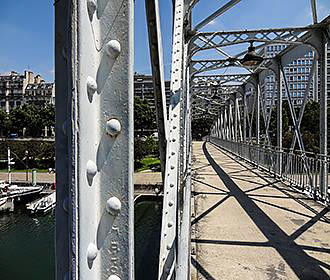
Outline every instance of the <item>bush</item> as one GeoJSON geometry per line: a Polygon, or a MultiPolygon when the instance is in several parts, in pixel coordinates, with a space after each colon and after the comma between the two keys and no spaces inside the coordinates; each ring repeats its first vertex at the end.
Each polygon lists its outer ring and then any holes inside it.
{"type": "MultiPolygon", "coordinates": [[[[55,167],[55,160],[54,162],[55,154],[55,142],[38,141],[34,140],[29,141],[11,140],[4,140],[0,142],[0,159],[7,160],[7,148],[9,147],[12,153],[11,158],[14,158],[15,165],[13,167],[16,169],[25,169],[25,151],[28,151],[28,167],[31,168],[46,169],[55,167]]],[[[3,169],[7,168],[7,162],[1,164],[0,168],[3,169]]]]}

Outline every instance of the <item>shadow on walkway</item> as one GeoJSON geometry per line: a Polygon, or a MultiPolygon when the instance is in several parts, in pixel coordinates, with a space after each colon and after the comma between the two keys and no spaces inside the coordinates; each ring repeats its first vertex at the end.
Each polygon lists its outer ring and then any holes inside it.
{"type": "MultiPolygon", "coordinates": [[[[325,209],[319,213],[309,221],[303,225],[295,232],[290,236],[285,233],[254,201],[254,199],[241,189],[219,165],[214,160],[206,148],[206,142],[203,145],[203,151],[206,158],[212,167],[229,191],[228,195],[222,199],[203,213],[193,221],[193,224],[197,222],[221,204],[231,196],[234,197],[242,208],[258,228],[263,235],[268,239],[268,242],[263,242],[256,244],[250,244],[253,246],[268,246],[273,247],[294,272],[299,279],[329,279],[329,276],[320,266],[330,269],[330,265],[320,261],[308,255],[304,250],[313,250],[313,246],[299,246],[294,240],[323,217],[330,209],[325,209]]],[[[207,272],[193,259],[193,264],[206,279],[215,279],[206,274],[207,272]]],[[[218,240],[195,240],[195,242],[215,244],[223,244],[224,241],[218,240]]],[[[314,248],[315,251],[321,251],[330,254],[330,250],[322,248],[314,248]]],[[[229,241],[234,245],[235,245],[235,241],[229,241]]],[[[237,245],[243,245],[238,242],[237,245]]]]}

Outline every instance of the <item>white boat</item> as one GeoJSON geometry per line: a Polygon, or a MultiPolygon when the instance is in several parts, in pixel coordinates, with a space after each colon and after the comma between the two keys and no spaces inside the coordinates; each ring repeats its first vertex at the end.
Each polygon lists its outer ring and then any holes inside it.
{"type": "Polygon", "coordinates": [[[6,206],[7,202],[7,197],[3,197],[1,198],[0,199],[0,211],[8,209],[7,208],[7,204],[6,206]]]}
{"type": "Polygon", "coordinates": [[[37,213],[41,213],[44,214],[55,208],[56,204],[56,193],[54,192],[33,202],[26,204],[26,209],[29,210],[31,214],[37,213]]]}
{"type": "Polygon", "coordinates": [[[15,197],[29,194],[41,192],[40,191],[44,188],[41,186],[32,187],[34,186],[28,186],[20,187],[16,185],[13,185],[3,182],[4,181],[0,182],[0,197],[15,197]]]}

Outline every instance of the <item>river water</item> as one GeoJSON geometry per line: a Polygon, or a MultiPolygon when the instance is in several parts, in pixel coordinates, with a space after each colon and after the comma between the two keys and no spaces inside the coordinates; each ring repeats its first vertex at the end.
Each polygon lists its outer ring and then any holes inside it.
{"type": "MultiPolygon", "coordinates": [[[[22,207],[17,207],[14,213],[0,213],[0,280],[20,280],[25,279],[42,280],[55,279],[55,250],[54,243],[55,237],[54,233],[55,227],[55,214],[53,213],[43,216],[29,216],[22,207]]],[[[157,278],[160,228],[161,226],[161,204],[156,202],[142,202],[135,206],[135,280],[153,280],[157,278]]]]}

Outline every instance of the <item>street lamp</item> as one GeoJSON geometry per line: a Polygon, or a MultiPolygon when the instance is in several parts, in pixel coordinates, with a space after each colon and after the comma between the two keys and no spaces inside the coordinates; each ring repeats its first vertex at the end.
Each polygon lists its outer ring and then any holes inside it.
{"type": "Polygon", "coordinates": [[[28,155],[29,153],[26,149],[25,154],[25,159],[26,173],[26,180],[28,183],[28,155]]]}
{"type": "Polygon", "coordinates": [[[240,61],[242,65],[249,67],[257,66],[263,61],[263,57],[257,55],[255,51],[255,47],[253,46],[253,42],[250,42],[250,46],[248,47],[248,51],[242,60],[240,61]]]}

